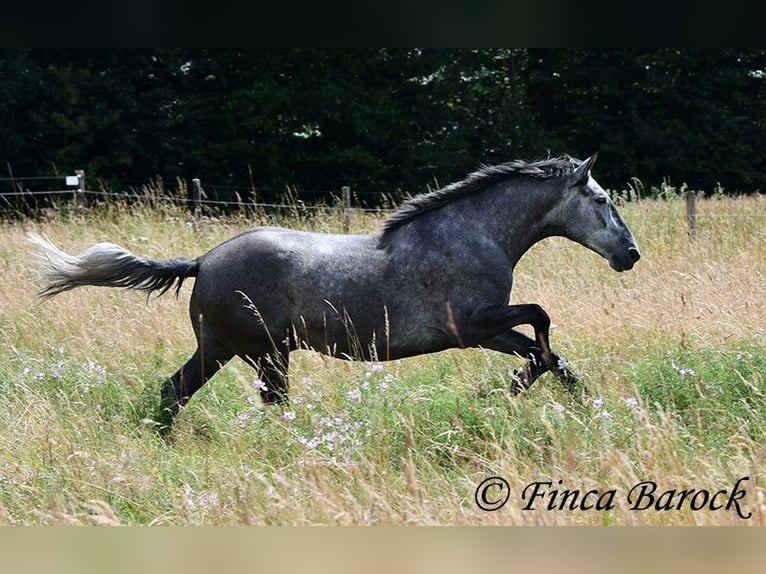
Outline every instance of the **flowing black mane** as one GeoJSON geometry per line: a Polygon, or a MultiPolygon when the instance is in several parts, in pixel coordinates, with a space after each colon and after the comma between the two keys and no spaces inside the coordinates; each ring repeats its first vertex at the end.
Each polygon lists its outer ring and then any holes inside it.
{"type": "Polygon", "coordinates": [[[415,196],[404,202],[385,222],[383,226],[383,234],[389,232],[401,226],[421,214],[438,208],[459,198],[482,190],[489,186],[514,176],[524,176],[543,179],[555,177],[567,177],[581,162],[568,156],[563,156],[531,162],[516,160],[496,165],[484,165],[464,179],[433,191],[415,196]]]}

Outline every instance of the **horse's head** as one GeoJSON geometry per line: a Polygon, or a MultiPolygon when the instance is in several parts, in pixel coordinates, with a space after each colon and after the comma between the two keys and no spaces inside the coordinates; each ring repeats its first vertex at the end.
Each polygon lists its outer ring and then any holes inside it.
{"type": "Polygon", "coordinates": [[[559,212],[563,235],[583,245],[607,259],[611,267],[618,272],[630,270],[640,258],[640,252],[637,243],[630,230],[622,219],[610,197],[589,173],[598,154],[594,154],[572,170],[566,181],[567,186],[559,212]]]}

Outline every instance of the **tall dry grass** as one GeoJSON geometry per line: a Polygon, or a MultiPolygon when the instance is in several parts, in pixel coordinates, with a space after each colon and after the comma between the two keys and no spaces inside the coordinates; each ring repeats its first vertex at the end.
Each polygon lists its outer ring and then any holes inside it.
{"type": "MultiPolygon", "coordinates": [[[[34,264],[24,233],[43,233],[75,252],[98,241],[114,241],[145,257],[195,256],[252,224],[274,223],[326,231],[341,231],[340,215],[294,212],[282,219],[265,215],[192,221],[179,209],[109,206],[94,212],[53,213],[46,221],[5,222],[0,229],[0,447],[0,523],[281,524],[763,524],[764,352],[766,348],[766,199],[758,197],[700,200],[697,239],[689,241],[682,201],[645,200],[620,207],[644,254],[634,271],[617,275],[597,256],[565,240],[549,239],[532,249],[518,267],[512,301],[542,303],[555,323],[551,342],[591,389],[590,398],[570,398],[547,376],[523,396],[511,397],[502,391],[519,360],[479,350],[455,351],[373,366],[330,360],[308,352],[297,353],[291,367],[293,405],[287,410],[256,408],[251,371],[240,363],[228,366],[184,409],[170,442],[162,441],[145,420],[157,402],[160,381],[174,371],[195,347],[186,311],[190,286],[185,286],[178,301],[95,288],[72,291],[42,305],[35,301],[34,264]],[[656,481],[660,489],[724,489],[748,475],[746,505],[753,517],[744,521],[731,511],[701,509],[632,511],[624,496],[640,481],[656,481]],[[524,509],[523,489],[533,481],[552,481],[552,489],[617,491],[615,507],[609,511],[524,509]],[[506,478],[512,493],[506,507],[486,513],[474,504],[475,486],[492,474],[506,478]]],[[[352,219],[352,231],[367,232],[380,225],[381,216],[360,213],[352,219]]]]}

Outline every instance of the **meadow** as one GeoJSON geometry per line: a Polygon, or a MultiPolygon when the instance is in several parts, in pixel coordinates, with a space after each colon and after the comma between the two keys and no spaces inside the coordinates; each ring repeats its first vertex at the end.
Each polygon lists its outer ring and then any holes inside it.
{"type": "MultiPolygon", "coordinates": [[[[343,362],[306,351],[294,353],[290,367],[292,403],[284,409],[260,406],[253,370],[235,360],[191,399],[168,438],[158,435],[153,419],[161,382],[182,364],[195,347],[187,312],[190,281],[176,299],[171,293],[159,298],[100,288],[78,289],[41,304],[36,298],[36,263],[24,234],[34,230],[74,253],[100,241],[115,242],[144,257],[196,256],[247,227],[266,223],[339,233],[344,223],[339,212],[293,209],[276,215],[263,212],[192,220],[183,209],[148,201],[129,206],[114,203],[81,210],[65,204],[41,217],[0,222],[0,524],[345,525],[457,524],[468,525],[558,524],[563,525],[765,524],[766,460],[766,196],[700,198],[696,239],[688,238],[684,201],[669,196],[630,202],[619,207],[644,255],[631,273],[615,274],[600,257],[562,238],[548,239],[534,247],[518,266],[512,302],[539,302],[553,318],[552,345],[588,387],[589,395],[570,396],[549,373],[518,397],[506,392],[511,373],[522,360],[479,349],[451,351],[387,363],[343,362]],[[489,484],[482,494],[488,504],[509,496],[504,507],[488,512],[476,505],[477,487],[490,476],[507,480],[489,484]]],[[[370,232],[380,225],[385,215],[359,212],[351,217],[351,232],[370,232]]]]}

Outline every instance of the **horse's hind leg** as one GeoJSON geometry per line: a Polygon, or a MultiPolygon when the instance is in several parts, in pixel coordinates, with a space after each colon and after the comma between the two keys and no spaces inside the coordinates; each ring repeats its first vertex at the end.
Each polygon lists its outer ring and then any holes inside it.
{"type": "Polygon", "coordinates": [[[161,389],[160,412],[160,423],[168,428],[172,425],[173,419],[182,406],[186,404],[194,393],[199,390],[231,357],[222,358],[208,353],[202,353],[198,348],[192,356],[173,376],[166,380],[161,389]]]}
{"type": "Polygon", "coordinates": [[[283,404],[288,402],[288,382],[286,365],[282,366],[278,366],[269,364],[261,369],[261,376],[267,388],[261,390],[261,396],[265,404],[283,404]]]}
{"type": "Polygon", "coordinates": [[[288,380],[289,348],[285,347],[266,354],[259,355],[255,357],[248,355],[241,357],[257,371],[259,378],[265,387],[260,388],[261,398],[266,405],[283,404],[288,401],[288,380]]]}

